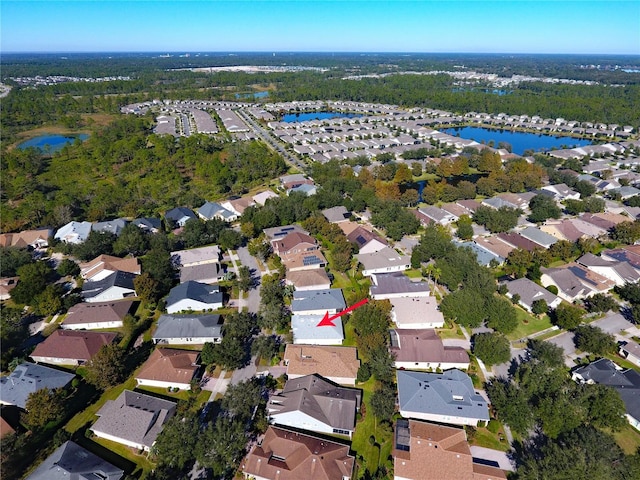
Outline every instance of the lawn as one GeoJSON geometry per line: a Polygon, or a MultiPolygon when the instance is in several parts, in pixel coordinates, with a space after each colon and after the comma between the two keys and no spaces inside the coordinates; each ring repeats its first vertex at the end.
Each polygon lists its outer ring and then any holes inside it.
{"type": "Polygon", "coordinates": [[[501,451],[508,451],[510,448],[502,427],[496,434],[491,433],[486,427],[476,429],[475,435],[469,437],[469,441],[470,445],[478,446],[501,451]],[[502,434],[502,438],[505,438],[504,442],[499,440],[499,434],[502,434]]]}
{"type": "Polygon", "coordinates": [[[640,432],[634,429],[631,425],[627,424],[620,432],[612,433],[615,439],[618,444],[623,450],[627,455],[631,455],[635,454],[640,446],[640,432]]]}
{"type": "Polygon", "coordinates": [[[553,326],[548,315],[545,315],[541,318],[537,318],[519,307],[515,307],[518,321],[517,329],[507,335],[509,340],[517,340],[528,336],[534,333],[544,330],[553,326]]]}
{"type": "MultiPolygon", "coordinates": [[[[188,390],[180,390],[177,392],[168,392],[166,388],[145,386],[139,386],[135,388],[137,391],[148,392],[162,397],[166,399],[175,401],[182,400],[187,401],[191,394],[188,390]]],[[[198,408],[209,399],[210,391],[203,390],[198,395],[194,404],[198,408]]]]}
{"type": "Polygon", "coordinates": [[[391,453],[393,446],[393,434],[392,429],[388,426],[381,426],[371,411],[369,402],[375,386],[375,381],[373,378],[365,382],[356,386],[363,390],[363,407],[365,411],[362,419],[356,426],[352,441],[352,449],[355,451],[357,456],[361,456],[360,467],[358,473],[360,479],[367,468],[371,471],[377,470],[378,466],[387,464],[386,460],[391,453]],[[373,435],[375,438],[375,444],[371,445],[368,438],[373,435]]]}
{"type": "Polygon", "coordinates": [[[436,329],[438,336],[442,339],[457,339],[464,340],[465,337],[460,329],[456,324],[452,322],[450,328],[446,326],[444,328],[436,329]]]}

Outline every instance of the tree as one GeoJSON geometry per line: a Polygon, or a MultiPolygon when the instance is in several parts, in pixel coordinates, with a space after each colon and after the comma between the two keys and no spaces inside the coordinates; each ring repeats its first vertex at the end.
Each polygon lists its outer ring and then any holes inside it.
{"type": "Polygon", "coordinates": [[[473,236],[472,221],[470,217],[466,215],[462,215],[459,219],[457,223],[457,227],[456,236],[464,240],[470,240],[473,236]]]}
{"type": "Polygon", "coordinates": [[[164,425],[162,430],[153,446],[153,452],[156,456],[159,463],[164,464],[181,469],[188,465],[195,459],[195,455],[194,451],[197,443],[199,433],[199,425],[197,416],[188,412],[185,416],[175,415],[164,425]]]}
{"type": "Polygon", "coordinates": [[[540,223],[550,218],[560,218],[562,213],[559,207],[557,206],[553,197],[543,194],[539,194],[530,199],[529,205],[531,212],[528,219],[533,222],[540,223]]]}
{"type": "Polygon", "coordinates": [[[582,404],[587,412],[587,418],[589,423],[598,428],[607,428],[616,431],[621,430],[626,424],[626,407],[618,392],[610,386],[598,384],[584,384],[583,389],[582,404]]]}
{"type": "Polygon", "coordinates": [[[580,194],[582,200],[593,195],[596,191],[596,187],[588,181],[584,180],[579,180],[572,188],[580,194]]]}
{"type": "Polygon", "coordinates": [[[232,419],[220,416],[213,425],[212,423],[198,435],[195,452],[198,463],[204,467],[211,468],[215,478],[231,478],[237,467],[237,465],[244,454],[247,440],[243,422],[237,422],[232,419]]]}
{"type": "Polygon", "coordinates": [[[598,293],[587,298],[584,302],[588,311],[591,313],[596,312],[601,313],[605,313],[609,311],[617,311],[620,306],[616,300],[612,296],[602,293],[598,293]]]}
{"type": "Polygon", "coordinates": [[[555,243],[549,248],[549,253],[553,256],[561,259],[566,262],[570,261],[573,257],[577,255],[577,245],[573,243],[566,240],[560,240],[555,243]]]}
{"type": "Polygon", "coordinates": [[[53,275],[53,270],[45,261],[39,261],[23,265],[16,270],[20,279],[16,286],[11,290],[10,295],[13,300],[18,304],[26,305],[30,305],[38,294],[42,293],[45,289],[48,281],[53,275]]]}
{"type": "Polygon", "coordinates": [[[492,296],[487,299],[485,308],[487,315],[487,326],[503,334],[507,334],[515,330],[518,324],[516,312],[511,302],[504,298],[496,296],[492,296]]]}
{"type": "Polygon", "coordinates": [[[216,346],[210,342],[206,342],[203,346],[200,356],[201,362],[205,365],[212,365],[215,361],[215,355],[214,351],[216,346]]]}
{"type": "Polygon", "coordinates": [[[372,395],[370,403],[373,414],[381,421],[392,423],[392,417],[395,410],[395,385],[384,382],[381,382],[375,389],[372,395]]]}
{"type": "Polygon", "coordinates": [[[565,302],[562,302],[554,311],[552,317],[555,324],[564,329],[571,330],[575,329],[582,321],[584,312],[581,308],[575,306],[565,302]]]}
{"type": "Polygon", "coordinates": [[[60,263],[56,270],[59,275],[63,277],[66,276],[76,276],[80,274],[80,269],[77,263],[70,259],[64,258],[60,263]]]}
{"type": "Polygon", "coordinates": [[[256,355],[268,361],[278,354],[280,346],[279,337],[271,335],[269,336],[264,335],[260,335],[253,340],[251,350],[252,354],[256,355]]]}
{"type": "Polygon", "coordinates": [[[628,221],[622,222],[616,225],[612,228],[611,235],[613,239],[626,244],[633,244],[640,239],[640,221],[636,220],[634,221],[628,221]]]}
{"type": "Polygon", "coordinates": [[[3,277],[11,277],[15,276],[18,268],[34,261],[31,255],[27,250],[10,247],[0,247],[0,264],[3,277]]]}
{"type": "Polygon", "coordinates": [[[533,257],[529,251],[519,248],[517,248],[508,253],[505,269],[505,272],[517,278],[523,277],[526,273],[533,261],[533,257]]]}
{"type": "Polygon", "coordinates": [[[62,297],[65,293],[62,285],[58,284],[50,284],[39,294],[38,294],[34,300],[34,310],[39,314],[45,316],[53,315],[59,312],[63,306],[62,297]]]}
{"type": "Polygon", "coordinates": [[[496,410],[498,418],[510,426],[513,430],[522,435],[525,435],[533,425],[534,421],[533,415],[528,403],[528,399],[524,390],[521,389],[510,381],[503,379],[496,379],[486,384],[486,391],[490,399],[493,408],[496,410]]]}
{"type": "Polygon", "coordinates": [[[478,357],[488,366],[507,362],[511,357],[510,348],[510,344],[508,340],[504,335],[496,333],[480,333],[473,336],[472,341],[472,353],[478,357]]]}
{"type": "Polygon", "coordinates": [[[162,295],[161,294],[159,283],[147,272],[145,272],[140,275],[136,276],[133,281],[136,294],[144,301],[150,303],[156,302],[162,295]]]}
{"type": "Polygon", "coordinates": [[[119,384],[125,379],[126,373],[124,358],[124,350],[114,343],[103,345],[93,358],[86,364],[86,380],[101,390],[105,390],[119,384]]]}
{"type": "Polygon", "coordinates": [[[58,420],[63,414],[65,410],[65,404],[66,394],[65,390],[61,388],[53,390],[48,388],[43,388],[29,394],[25,406],[26,413],[23,415],[23,419],[27,425],[33,428],[41,428],[51,421],[58,420]]]}
{"type": "Polygon", "coordinates": [[[221,402],[221,407],[226,417],[232,418],[236,422],[243,424],[247,424],[251,419],[257,407],[266,403],[265,398],[267,393],[260,378],[254,377],[238,384],[229,386],[221,402]]]}
{"type": "Polygon", "coordinates": [[[550,342],[534,339],[529,339],[527,343],[527,349],[530,356],[537,361],[543,363],[549,367],[553,368],[564,367],[564,352],[563,348],[550,342]]]}
{"type": "Polygon", "coordinates": [[[92,230],[86,240],[82,243],[78,244],[73,247],[73,253],[82,260],[89,261],[102,254],[113,255],[113,244],[117,238],[115,234],[108,232],[101,232],[92,230]]]}
{"type": "Polygon", "coordinates": [[[254,280],[251,273],[250,269],[246,266],[242,265],[239,269],[238,288],[243,291],[247,291],[251,289],[254,284],[254,280]]]}
{"type": "Polygon", "coordinates": [[[541,315],[546,314],[549,308],[545,299],[537,299],[532,303],[531,310],[535,315],[541,315]]]}
{"type": "Polygon", "coordinates": [[[589,325],[580,325],[575,328],[574,343],[579,350],[592,353],[599,356],[614,353],[618,347],[614,336],[606,333],[598,327],[589,325]]]}
{"type": "Polygon", "coordinates": [[[148,235],[140,228],[132,223],[128,223],[122,230],[120,234],[113,244],[113,250],[115,254],[120,256],[128,254],[138,256],[146,253],[149,247],[149,242],[148,235]]]}
{"type": "Polygon", "coordinates": [[[487,148],[483,148],[478,165],[478,170],[482,172],[499,172],[502,168],[502,161],[499,154],[497,152],[493,152],[487,148]]]}
{"type": "Polygon", "coordinates": [[[172,262],[171,257],[168,251],[159,249],[152,249],[142,260],[142,270],[150,275],[152,279],[156,281],[158,286],[158,295],[161,297],[169,292],[173,284],[176,273],[176,269],[172,262]]]}
{"type": "Polygon", "coordinates": [[[461,325],[473,328],[477,327],[483,322],[486,317],[485,308],[485,299],[482,294],[472,289],[463,288],[455,291],[449,295],[445,296],[440,305],[440,309],[445,317],[451,320],[455,321],[461,325]]]}

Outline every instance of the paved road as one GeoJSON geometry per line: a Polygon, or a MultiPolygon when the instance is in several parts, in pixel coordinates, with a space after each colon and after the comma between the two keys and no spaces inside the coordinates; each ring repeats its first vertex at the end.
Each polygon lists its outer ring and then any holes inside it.
{"type": "Polygon", "coordinates": [[[208,377],[206,381],[202,387],[203,390],[211,391],[209,402],[213,402],[218,394],[224,395],[228,387],[231,382],[231,379],[225,378],[226,373],[227,372],[223,370],[218,378],[208,377]]]}
{"type": "Polygon", "coordinates": [[[230,380],[231,384],[234,385],[250,379],[257,373],[257,368],[255,364],[256,360],[256,356],[252,356],[250,361],[248,365],[240,369],[235,370],[230,380]]]}
{"type": "Polygon", "coordinates": [[[237,251],[238,258],[239,258],[242,265],[247,266],[253,274],[255,281],[255,287],[249,290],[247,298],[244,303],[247,307],[249,312],[254,313],[258,313],[260,305],[261,271],[255,258],[249,254],[247,247],[240,247],[237,251]]]}

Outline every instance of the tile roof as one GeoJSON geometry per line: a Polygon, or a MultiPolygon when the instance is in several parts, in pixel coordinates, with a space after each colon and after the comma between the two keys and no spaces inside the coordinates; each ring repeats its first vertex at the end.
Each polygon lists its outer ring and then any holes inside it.
{"type": "Polygon", "coordinates": [[[349,455],[349,446],[299,433],[290,431],[275,427],[269,427],[261,443],[255,446],[242,462],[241,469],[245,475],[254,476],[265,479],[282,480],[346,480],[352,477],[355,458],[349,455]]]}
{"type": "Polygon", "coordinates": [[[137,274],[141,274],[141,267],[137,258],[127,257],[129,258],[121,258],[104,254],[95,258],[89,262],[83,263],[79,265],[81,271],[81,275],[85,280],[89,280],[96,275],[104,270],[113,271],[119,271],[137,274]]]}
{"type": "Polygon", "coordinates": [[[70,383],[75,376],[74,374],[28,362],[23,362],[14,369],[9,375],[0,378],[0,397],[1,403],[15,405],[24,409],[29,395],[34,392],[44,388],[54,389],[64,387],[70,383]]]}
{"type": "Polygon", "coordinates": [[[284,359],[288,364],[287,373],[289,376],[294,375],[307,375],[315,373],[328,378],[355,378],[360,365],[360,361],[357,357],[357,350],[353,347],[300,345],[287,344],[285,350],[284,359]]]}
{"type": "Polygon", "coordinates": [[[56,358],[62,360],[66,359],[85,362],[90,360],[100,349],[103,346],[113,342],[117,335],[116,333],[108,332],[96,332],[76,330],[56,330],[34,349],[30,356],[35,359],[39,357],[56,358]]]}
{"type": "Polygon", "coordinates": [[[159,348],[154,350],[137,374],[136,379],[179,383],[186,384],[190,383],[199,367],[196,363],[199,356],[199,352],[190,350],[181,350],[169,348],[159,348]]]}
{"type": "Polygon", "coordinates": [[[445,347],[434,329],[400,329],[400,330],[390,330],[391,340],[391,345],[390,350],[395,356],[396,362],[418,362],[441,363],[454,363],[469,364],[469,357],[466,351],[460,347],[445,347]]]}

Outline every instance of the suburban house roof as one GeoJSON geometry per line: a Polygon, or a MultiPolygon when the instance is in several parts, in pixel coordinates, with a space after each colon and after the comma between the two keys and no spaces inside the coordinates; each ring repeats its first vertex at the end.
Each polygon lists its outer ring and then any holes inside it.
{"type": "Polygon", "coordinates": [[[285,350],[284,359],[288,364],[287,374],[302,376],[316,373],[328,378],[356,378],[358,369],[360,368],[360,361],[357,357],[357,350],[353,347],[300,345],[287,344],[285,350]]]}
{"type": "Polygon", "coordinates": [[[93,479],[110,480],[120,480],[124,475],[124,471],[118,468],[72,441],[67,441],[58,448],[38,466],[38,468],[25,479],[28,480],[89,480],[93,479]]]}
{"type": "Polygon", "coordinates": [[[328,209],[322,210],[322,213],[327,220],[332,223],[337,223],[342,222],[348,220],[350,214],[346,207],[342,206],[337,206],[328,209]]]}
{"type": "Polygon", "coordinates": [[[196,219],[197,217],[195,213],[190,209],[186,207],[177,207],[170,210],[165,213],[165,218],[173,221],[177,222],[186,217],[190,219],[196,219]]]}
{"type": "Polygon", "coordinates": [[[344,388],[315,374],[287,380],[282,392],[271,396],[267,407],[271,416],[278,416],[284,413],[298,411],[336,429],[352,431],[355,426],[355,416],[361,401],[361,391],[353,388],[344,388]]]}
{"type": "Polygon", "coordinates": [[[573,372],[573,378],[588,383],[594,383],[606,385],[615,389],[619,394],[625,405],[627,413],[635,419],[640,421],[640,373],[630,368],[625,370],[622,369],[609,359],[601,358],[587,365],[576,368],[573,372]]]}
{"type": "Polygon", "coordinates": [[[479,236],[473,240],[474,242],[481,247],[499,257],[506,259],[511,251],[514,250],[514,247],[506,243],[497,237],[493,236],[483,237],[479,236]]]}
{"type": "Polygon", "coordinates": [[[222,325],[220,321],[220,315],[215,314],[207,315],[173,314],[162,314],[158,320],[156,329],[153,335],[153,339],[192,338],[220,338],[222,335],[222,325]]]}
{"type": "Polygon", "coordinates": [[[327,260],[319,249],[315,249],[308,251],[303,251],[292,253],[280,253],[279,255],[287,270],[319,270],[327,264],[327,260]]]}
{"type": "Polygon", "coordinates": [[[270,241],[283,238],[289,234],[295,232],[302,233],[308,235],[308,232],[301,227],[297,225],[284,225],[286,226],[273,227],[262,230],[270,241]]]}
{"type": "Polygon", "coordinates": [[[92,231],[111,233],[115,235],[119,236],[122,231],[127,224],[128,220],[121,218],[117,218],[117,219],[100,222],[93,223],[92,227],[92,231]]]}
{"type": "Polygon", "coordinates": [[[617,222],[614,222],[606,218],[603,218],[595,214],[587,213],[583,213],[579,218],[584,221],[588,223],[592,224],[606,231],[615,226],[617,222]]]}
{"type": "Polygon", "coordinates": [[[480,464],[474,463],[464,429],[413,420],[398,419],[395,428],[393,457],[394,455],[394,473],[396,477],[414,480],[475,480],[506,479],[505,473],[500,469],[480,464]]]}
{"type": "Polygon", "coordinates": [[[220,247],[216,245],[209,246],[177,251],[171,252],[171,259],[174,264],[182,266],[188,266],[196,264],[209,263],[216,263],[220,261],[221,253],[220,247]]]}
{"type": "Polygon", "coordinates": [[[615,249],[607,250],[601,252],[601,256],[615,260],[624,262],[625,261],[629,263],[633,267],[636,269],[640,269],[640,249],[634,250],[628,247],[623,247],[615,249]]]}
{"type": "Polygon", "coordinates": [[[108,400],[96,414],[100,417],[90,429],[97,434],[101,433],[151,448],[166,421],[170,419],[175,412],[176,403],[129,390],[125,390],[114,400],[108,400]]]}
{"type": "Polygon", "coordinates": [[[6,233],[0,234],[0,246],[5,247],[23,248],[48,245],[48,241],[49,237],[53,236],[53,230],[49,228],[45,228],[43,229],[22,231],[18,233],[6,233]]]}
{"type": "Polygon", "coordinates": [[[494,253],[490,250],[485,248],[477,242],[469,241],[467,242],[453,242],[460,248],[466,248],[470,249],[475,256],[478,263],[484,266],[490,265],[491,261],[498,261],[496,262],[501,263],[506,259],[494,253]]]}
{"type": "Polygon", "coordinates": [[[459,417],[476,418],[489,421],[488,402],[479,394],[475,392],[472,381],[468,375],[457,369],[453,369],[442,373],[431,373],[397,370],[399,409],[408,413],[414,412],[459,417]]]}
{"type": "Polygon", "coordinates": [[[336,318],[332,320],[333,325],[328,325],[318,326],[324,316],[323,314],[302,314],[294,313],[291,318],[291,325],[294,343],[318,343],[341,344],[344,338],[344,332],[341,318],[336,318]]]}
{"type": "Polygon", "coordinates": [[[290,174],[279,177],[280,181],[283,185],[296,184],[302,184],[306,182],[314,182],[310,179],[309,179],[302,174],[290,174]]]}
{"type": "Polygon", "coordinates": [[[222,302],[223,296],[217,285],[209,285],[193,281],[187,281],[189,282],[182,283],[171,289],[165,303],[169,306],[185,299],[190,299],[207,304],[216,304],[222,302]]]}
{"type": "Polygon", "coordinates": [[[542,275],[547,275],[555,282],[559,289],[563,291],[570,297],[575,297],[574,293],[579,292],[580,289],[586,289],[588,294],[592,292],[601,292],[609,290],[615,286],[614,282],[574,262],[559,267],[551,268],[541,268],[542,275]]]}
{"type": "Polygon", "coordinates": [[[542,231],[535,227],[527,227],[519,233],[521,236],[545,248],[548,248],[552,245],[558,241],[558,239],[551,235],[542,231]]]}
{"type": "Polygon", "coordinates": [[[55,234],[55,238],[65,242],[78,243],[84,242],[89,235],[92,225],[90,222],[78,222],[72,221],[57,230],[55,234]]]}
{"type": "Polygon", "coordinates": [[[354,464],[354,457],[349,455],[349,446],[299,433],[290,431],[275,427],[268,427],[261,444],[255,446],[242,462],[241,467],[243,474],[271,480],[344,480],[352,478],[354,464]]]}
{"type": "Polygon", "coordinates": [[[135,297],[134,279],[137,275],[127,272],[117,271],[98,281],[89,282],[85,282],[82,287],[82,297],[85,299],[89,299],[97,296],[109,289],[113,287],[118,287],[129,290],[135,297]]]}
{"type": "Polygon", "coordinates": [[[326,271],[320,268],[301,271],[287,271],[286,278],[286,283],[294,285],[297,289],[316,286],[321,287],[330,285],[330,280],[326,271]]]}
{"type": "Polygon", "coordinates": [[[133,220],[133,224],[144,230],[154,231],[158,231],[162,228],[162,224],[160,219],[152,218],[140,218],[133,220]]]}
{"type": "Polygon", "coordinates": [[[303,193],[308,196],[316,194],[317,188],[314,184],[310,183],[307,184],[304,184],[291,188],[287,191],[287,195],[288,195],[292,193],[297,192],[303,193]]]}
{"type": "Polygon", "coordinates": [[[409,268],[411,261],[410,257],[400,253],[389,247],[385,247],[378,251],[371,253],[357,254],[356,257],[363,266],[365,270],[374,270],[382,268],[387,268],[404,267],[409,268]]]}
{"type": "Polygon", "coordinates": [[[388,243],[384,238],[377,234],[366,229],[359,225],[356,228],[346,235],[348,241],[357,245],[360,250],[363,247],[372,240],[376,240],[386,246],[388,243]]]}
{"type": "Polygon", "coordinates": [[[471,216],[471,212],[464,207],[457,203],[446,203],[441,205],[441,209],[452,215],[456,217],[456,219],[464,215],[471,216]]]}
{"type": "Polygon", "coordinates": [[[30,356],[36,361],[38,357],[55,358],[61,360],[69,359],[76,361],[88,361],[99,351],[102,346],[109,344],[116,338],[117,334],[110,332],[96,332],[77,330],[56,330],[34,349],[30,356]]]}
{"type": "Polygon", "coordinates": [[[217,281],[222,275],[222,266],[218,263],[206,263],[208,264],[193,265],[180,268],[180,282],[183,283],[190,281],[194,281],[204,283],[209,283],[213,281],[217,281]]]}
{"type": "Polygon", "coordinates": [[[516,248],[520,248],[528,251],[532,251],[538,248],[542,248],[538,244],[516,233],[501,233],[497,235],[499,239],[515,247],[516,248]]]}
{"type": "Polygon", "coordinates": [[[262,192],[252,197],[252,198],[255,202],[256,203],[260,205],[264,205],[268,199],[273,198],[277,198],[278,196],[277,194],[270,190],[269,190],[262,192]]]}
{"type": "Polygon", "coordinates": [[[137,258],[121,258],[104,254],[95,258],[89,262],[83,263],[79,265],[81,270],[81,275],[85,280],[89,280],[101,272],[105,270],[114,272],[119,271],[137,274],[141,274],[141,267],[137,258]]]}
{"type": "Polygon", "coordinates": [[[396,362],[418,362],[441,363],[452,363],[469,364],[469,357],[466,351],[461,347],[445,347],[434,329],[399,329],[401,330],[390,330],[391,342],[390,351],[394,354],[396,362]]]}
{"type": "Polygon", "coordinates": [[[54,389],[64,387],[70,383],[75,376],[74,374],[35,364],[28,362],[23,362],[14,369],[9,375],[0,378],[0,403],[4,404],[15,405],[24,409],[29,395],[43,388],[54,389]]]}
{"type": "Polygon", "coordinates": [[[621,342],[620,346],[620,350],[625,352],[629,355],[631,355],[640,360],[640,345],[632,340],[628,340],[621,342]]]}
{"type": "Polygon", "coordinates": [[[373,281],[370,290],[372,296],[392,294],[402,294],[405,296],[410,296],[418,294],[429,294],[430,288],[426,282],[412,282],[407,276],[400,272],[394,272],[392,273],[384,273],[372,275],[373,281]]]}
{"type": "Polygon", "coordinates": [[[535,300],[545,300],[548,306],[550,305],[558,300],[558,297],[544,288],[527,278],[524,277],[504,283],[512,297],[517,294],[520,298],[520,302],[530,308],[535,300]]]}
{"type": "Polygon", "coordinates": [[[130,300],[121,300],[123,301],[111,302],[81,303],[71,306],[61,326],[69,325],[91,323],[113,322],[122,321],[131,308],[134,302],[130,300]]]}
{"type": "Polygon", "coordinates": [[[426,323],[439,323],[444,324],[444,319],[443,315],[438,309],[438,304],[435,297],[429,296],[413,297],[408,296],[389,299],[393,307],[393,315],[395,323],[401,328],[409,327],[426,323]]]}
{"type": "Polygon", "coordinates": [[[479,208],[481,204],[475,200],[459,200],[456,202],[459,206],[460,205],[469,211],[473,213],[479,208]]]}
{"type": "Polygon", "coordinates": [[[272,240],[272,244],[273,248],[276,253],[286,253],[290,252],[300,245],[305,244],[316,245],[316,240],[309,235],[299,232],[292,232],[281,238],[272,240]]]}
{"type": "Polygon", "coordinates": [[[169,348],[157,348],[149,357],[136,376],[136,379],[141,379],[186,384],[190,383],[199,367],[196,362],[199,356],[199,351],[173,349],[169,348]]]}
{"type": "Polygon", "coordinates": [[[236,216],[236,214],[228,210],[221,205],[215,202],[210,202],[208,201],[200,207],[197,211],[198,215],[203,218],[210,220],[216,217],[225,220],[236,216]]]}
{"type": "Polygon", "coordinates": [[[316,290],[294,291],[293,298],[291,306],[293,313],[303,313],[308,311],[323,310],[334,312],[339,312],[345,309],[346,305],[342,289],[324,289],[320,290],[316,290]]]}
{"type": "Polygon", "coordinates": [[[540,227],[542,231],[544,231],[553,235],[554,230],[565,240],[572,242],[576,242],[581,238],[585,236],[585,233],[579,230],[574,223],[569,219],[565,219],[561,221],[553,220],[555,221],[547,221],[544,225],[540,227]]]}
{"type": "Polygon", "coordinates": [[[450,223],[456,220],[455,216],[447,211],[435,206],[429,206],[418,209],[418,211],[435,222],[443,224],[446,223],[450,223]]]}
{"type": "Polygon", "coordinates": [[[588,268],[591,267],[604,267],[612,269],[620,278],[624,283],[634,283],[640,281],[640,273],[631,266],[628,262],[624,261],[608,260],[604,258],[588,253],[575,260],[580,264],[588,268]]]}

